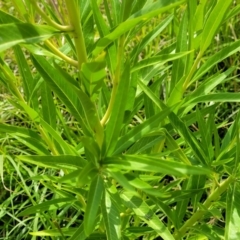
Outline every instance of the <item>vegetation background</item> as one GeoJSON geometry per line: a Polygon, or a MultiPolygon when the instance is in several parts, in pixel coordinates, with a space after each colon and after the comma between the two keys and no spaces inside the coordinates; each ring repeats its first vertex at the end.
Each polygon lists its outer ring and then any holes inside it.
{"type": "Polygon", "coordinates": [[[1,0],[0,6],[0,175],[2,183],[0,187],[0,239],[31,240],[124,239],[205,240],[240,240],[240,201],[239,164],[240,160],[239,119],[239,52],[240,48],[239,27],[240,0],[112,0],[1,0]]]}

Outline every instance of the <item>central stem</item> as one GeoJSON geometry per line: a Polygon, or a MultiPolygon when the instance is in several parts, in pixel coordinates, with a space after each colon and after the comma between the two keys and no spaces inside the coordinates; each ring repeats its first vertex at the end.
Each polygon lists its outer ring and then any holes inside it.
{"type": "Polygon", "coordinates": [[[113,87],[109,104],[106,112],[104,116],[101,121],[101,124],[104,125],[108,120],[111,114],[116,98],[117,91],[120,80],[121,74],[121,69],[123,57],[124,50],[124,46],[125,36],[122,36],[119,41],[118,51],[117,60],[117,65],[115,73],[113,80],[113,87]]]}
{"type": "Polygon", "coordinates": [[[74,39],[76,50],[78,61],[78,69],[80,72],[82,63],[87,62],[87,54],[84,40],[81,23],[80,11],[79,6],[76,5],[76,1],[72,0],[66,0],[65,2],[66,4],[69,16],[70,23],[73,28],[74,39]]]}

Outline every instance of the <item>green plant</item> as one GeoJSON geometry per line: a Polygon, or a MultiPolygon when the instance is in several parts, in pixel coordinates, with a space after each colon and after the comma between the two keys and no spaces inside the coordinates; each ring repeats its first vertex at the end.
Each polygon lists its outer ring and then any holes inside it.
{"type": "Polygon", "coordinates": [[[239,239],[238,223],[240,219],[238,198],[240,194],[238,178],[239,172],[239,115],[234,117],[224,136],[219,136],[219,130],[227,123],[223,121],[218,121],[215,112],[219,107],[219,103],[240,101],[239,93],[221,92],[216,87],[236,79],[237,67],[231,66],[223,71],[213,69],[216,65],[234,56],[239,50],[239,40],[221,42],[214,36],[229,35],[229,23],[233,24],[240,10],[240,4],[231,0],[188,0],[137,0],[133,1],[123,0],[84,1],[66,0],[53,1],[13,0],[0,11],[0,49],[2,53],[0,61],[0,80],[4,87],[4,95],[7,99],[2,108],[12,106],[2,118],[0,125],[1,147],[0,174],[5,185],[13,191],[3,196],[2,211],[3,226],[0,230],[5,238],[29,239],[29,232],[35,240],[39,235],[43,239],[149,239],[239,239]],[[7,13],[9,6],[15,7],[13,16],[7,13]]]}

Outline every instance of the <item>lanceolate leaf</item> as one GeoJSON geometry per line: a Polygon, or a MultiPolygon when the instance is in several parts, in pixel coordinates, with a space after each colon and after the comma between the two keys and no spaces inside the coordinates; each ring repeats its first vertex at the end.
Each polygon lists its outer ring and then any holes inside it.
{"type": "Polygon", "coordinates": [[[13,22],[18,23],[22,22],[17,18],[16,18],[13,16],[9,14],[8,14],[5,12],[1,10],[0,11],[0,24],[15,23],[13,22]]]}
{"type": "Polygon", "coordinates": [[[38,156],[32,155],[34,156],[29,155],[25,156],[23,155],[18,157],[21,160],[25,162],[31,163],[36,165],[44,167],[48,167],[60,169],[62,168],[67,169],[74,169],[78,168],[79,169],[83,168],[86,164],[87,162],[79,156],[64,155],[58,156],[49,156],[51,155],[45,156],[38,156]]]}
{"type": "Polygon", "coordinates": [[[238,240],[240,236],[240,230],[239,226],[240,218],[240,201],[239,203],[240,195],[240,185],[238,182],[234,182],[229,186],[227,194],[227,202],[226,215],[227,215],[226,219],[225,238],[223,239],[230,240],[238,240]]]}
{"type": "Polygon", "coordinates": [[[42,85],[41,92],[42,111],[42,115],[45,122],[48,123],[54,130],[56,127],[56,110],[53,97],[52,92],[46,83],[45,81],[42,85]]]}
{"type": "Polygon", "coordinates": [[[63,75],[61,74],[53,67],[42,57],[38,56],[34,56],[33,58],[33,62],[35,66],[43,77],[46,82],[50,87],[52,91],[54,91],[70,111],[73,115],[80,123],[82,128],[86,135],[90,135],[91,137],[90,130],[90,126],[87,126],[86,123],[83,118],[83,114],[80,101],[79,100],[73,85],[72,85],[67,81],[65,79],[63,75]]]}
{"type": "MultiPolygon", "coordinates": [[[[31,234],[33,236],[37,236],[39,237],[43,236],[58,237],[62,237],[64,233],[64,236],[72,236],[76,230],[75,228],[61,228],[61,230],[57,229],[45,230],[33,232],[28,233],[31,234]]],[[[82,237],[81,239],[83,239],[82,237]]]]}
{"type": "Polygon", "coordinates": [[[184,104],[184,106],[191,104],[195,104],[201,102],[240,102],[240,93],[212,93],[214,94],[203,95],[198,97],[192,98],[194,99],[189,100],[187,104],[184,104]]]}
{"type": "Polygon", "coordinates": [[[149,58],[145,59],[141,61],[137,64],[135,66],[132,70],[133,71],[139,70],[139,69],[147,67],[153,65],[160,64],[158,63],[164,64],[169,61],[173,61],[173,60],[181,58],[190,53],[191,52],[181,52],[183,53],[169,54],[159,55],[149,58]]]}
{"type": "Polygon", "coordinates": [[[133,60],[137,60],[137,57],[138,55],[144,48],[146,46],[164,30],[171,22],[173,18],[173,15],[170,15],[165,19],[156,27],[150,33],[146,35],[138,45],[133,49],[131,53],[131,58],[132,56],[133,60]]]}
{"type": "Polygon", "coordinates": [[[55,210],[62,207],[67,204],[72,203],[77,200],[74,198],[58,198],[60,199],[50,200],[48,201],[37,205],[29,208],[21,212],[18,216],[23,216],[31,214],[35,214],[39,212],[55,210]]]}
{"type": "MultiPolygon", "coordinates": [[[[188,29],[188,24],[187,12],[185,12],[181,21],[177,38],[176,47],[176,53],[181,52],[189,50],[188,41],[188,33],[187,35],[188,29]]],[[[170,84],[171,84],[171,89],[173,89],[177,82],[182,78],[187,67],[187,58],[183,56],[183,57],[180,58],[173,62],[172,72],[172,76],[170,84]]]]}
{"type": "Polygon", "coordinates": [[[120,213],[114,202],[112,200],[108,192],[106,190],[102,201],[101,207],[103,215],[104,225],[105,223],[106,232],[108,239],[109,240],[121,239],[121,226],[120,213]]]}
{"type": "Polygon", "coordinates": [[[122,125],[123,118],[127,101],[127,97],[124,93],[128,92],[130,79],[130,73],[129,62],[128,62],[126,63],[125,64],[125,69],[121,77],[121,79],[117,89],[116,95],[110,118],[107,124],[106,131],[106,147],[107,155],[109,155],[113,152],[114,148],[116,145],[122,125]]]}
{"type": "Polygon", "coordinates": [[[128,171],[134,170],[150,172],[156,172],[175,175],[182,176],[197,174],[210,174],[211,172],[210,170],[196,166],[193,166],[180,163],[176,161],[172,161],[160,158],[161,157],[157,157],[146,155],[123,155],[125,156],[118,157],[114,157],[106,158],[103,163],[104,167],[107,168],[112,168],[130,170],[128,171]]]}
{"type": "Polygon", "coordinates": [[[125,202],[125,205],[133,210],[137,216],[138,216],[158,233],[159,237],[160,236],[165,240],[174,240],[174,238],[171,234],[168,229],[154,213],[151,209],[147,204],[147,203],[138,197],[133,194],[129,192],[124,192],[121,196],[125,202]]]}
{"type": "Polygon", "coordinates": [[[142,123],[142,124],[135,127],[122,137],[118,140],[114,153],[115,154],[120,154],[140,138],[151,132],[153,132],[153,129],[159,127],[162,121],[163,121],[166,119],[170,112],[170,109],[167,109],[153,116],[147,120],[142,123]]]}
{"type": "Polygon", "coordinates": [[[202,38],[200,46],[200,51],[203,52],[208,48],[211,43],[213,38],[221,24],[227,11],[229,7],[232,3],[232,0],[218,0],[216,5],[212,11],[203,29],[202,36],[202,38]]]}
{"type": "Polygon", "coordinates": [[[89,193],[88,194],[86,211],[84,217],[84,230],[86,235],[89,236],[94,230],[96,226],[96,219],[99,207],[101,202],[104,189],[103,181],[102,176],[98,175],[97,175],[90,185],[89,193]]]}
{"type": "Polygon", "coordinates": [[[213,67],[218,63],[230,56],[239,51],[240,49],[240,40],[239,40],[232,43],[231,43],[213,55],[209,57],[205,63],[199,68],[193,78],[192,82],[194,82],[204,75],[205,74],[213,67]]]}
{"type": "Polygon", "coordinates": [[[32,89],[31,88],[33,81],[33,77],[31,73],[30,69],[28,65],[25,57],[20,47],[19,46],[15,46],[14,49],[15,54],[19,69],[19,71],[21,75],[23,83],[25,97],[27,101],[28,101],[30,97],[30,93],[32,89]]]}
{"type": "Polygon", "coordinates": [[[1,52],[15,45],[22,43],[35,43],[46,40],[57,33],[61,32],[51,27],[43,25],[41,26],[31,24],[27,23],[10,23],[8,24],[1,24],[0,27],[1,36],[0,39],[0,52],[1,52]]]}
{"type": "Polygon", "coordinates": [[[74,233],[69,240],[77,240],[82,239],[80,240],[85,240],[87,236],[86,235],[84,231],[84,227],[83,222],[80,226],[74,233]]]}
{"type": "MultiPolygon", "coordinates": [[[[97,3],[98,2],[94,0],[90,0],[93,12],[93,15],[101,38],[109,34],[110,32],[110,30],[105,21],[97,3]]],[[[116,67],[116,57],[117,53],[116,52],[116,46],[113,44],[106,49],[107,53],[107,60],[106,58],[110,71],[113,73],[116,67]]],[[[115,0],[113,0],[112,7],[112,9],[115,13],[115,9],[114,8],[116,7],[120,7],[120,2],[115,0]]],[[[118,18],[118,17],[120,13],[119,8],[118,8],[118,12],[116,16],[114,13],[114,16],[112,17],[118,18]]]]}

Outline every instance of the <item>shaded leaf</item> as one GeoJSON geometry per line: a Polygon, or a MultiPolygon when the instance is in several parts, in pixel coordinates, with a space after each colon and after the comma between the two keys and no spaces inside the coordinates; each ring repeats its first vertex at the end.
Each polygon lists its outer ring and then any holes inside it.
{"type": "Polygon", "coordinates": [[[1,52],[15,45],[22,43],[26,43],[31,44],[46,40],[57,33],[61,33],[59,31],[49,26],[44,25],[40,26],[27,23],[10,23],[8,24],[1,24],[0,27],[1,36],[0,39],[0,52],[1,52]]]}

